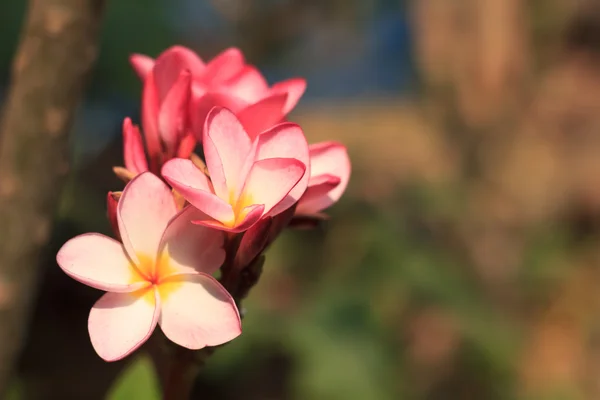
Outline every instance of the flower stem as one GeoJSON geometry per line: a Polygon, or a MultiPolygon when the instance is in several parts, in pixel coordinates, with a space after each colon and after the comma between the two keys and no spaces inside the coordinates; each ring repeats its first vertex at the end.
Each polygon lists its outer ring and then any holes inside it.
{"type": "Polygon", "coordinates": [[[166,378],[164,382],[163,400],[188,400],[190,396],[196,374],[194,355],[193,351],[183,348],[177,348],[174,352],[168,369],[166,373],[166,378]]]}

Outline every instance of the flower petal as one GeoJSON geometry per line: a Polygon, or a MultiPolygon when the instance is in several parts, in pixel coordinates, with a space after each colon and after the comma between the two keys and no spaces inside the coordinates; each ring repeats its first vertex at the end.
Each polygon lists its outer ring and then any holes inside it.
{"type": "Polygon", "coordinates": [[[135,174],[138,174],[142,172],[148,171],[148,165],[145,154],[143,142],[139,128],[135,125],[133,125],[130,118],[125,118],[123,125],[124,153],[124,162],[127,169],[135,174]]]}
{"type": "Polygon", "coordinates": [[[280,203],[275,206],[269,215],[275,215],[287,209],[296,203],[304,193],[307,187],[310,175],[310,166],[308,145],[302,129],[296,124],[290,123],[282,123],[273,127],[267,131],[259,135],[257,139],[257,160],[271,158],[294,158],[306,165],[306,172],[296,185],[280,203]]]}
{"type": "Polygon", "coordinates": [[[302,162],[291,158],[269,158],[255,162],[246,178],[244,187],[238,202],[242,202],[243,207],[253,204],[261,204],[265,207],[263,212],[267,214],[281,201],[287,196],[291,189],[295,186],[305,173],[306,167],[302,162]]]}
{"type": "Polygon", "coordinates": [[[240,110],[248,106],[246,102],[236,97],[220,92],[208,92],[200,90],[198,84],[192,83],[192,99],[190,103],[190,116],[191,128],[199,142],[202,141],[205,124],[208,114],[215,106],[224,107],[236,113],[240,110]]]}
{"type": "Polygon", "coordinates": [[[245,62],[244,56],[240,50],[236,48],[228,48],[223,51],[213,58],[207,65],[202,77],[203,82],[209,85],[221,84],[230,79],[240,72],[244,68],[245,62]]]}
{"type": "Polygon", "coordinates": [[[154,73],[149,73],[145,79],[142,94],[141,114],[142,126],[144,134],[152,171],[156,171],[162,162],[161,158],[162,150],[160,141],[157,115],[159,110],[159,99],[155,83],[154,73]]]}
{"type": "Polygon", "coordinates": [[[151,260],[155,260],[157,255],[161,238],[171,218],[177,214],[177,208],[170,188],[156,176],[148,171],[134,178],[125,188],[118,204],[117,213],[120,233],[126,250],[131,259],[139,264],[138,254],[143,254],[151,260]]]}
{"type": "Polygon", "coordinates": [[[250,228],[262,218],[264,213],[264,205],[251,205],[243,209],[240,214],[241,216],[236,219],[233,219],[229,221],[223,222],[213,219],[206,215],[200,216],[196,219],[192,220],[192,223],[228,232],[235,233],[242,232],[250,228]]]}
{"type": "Polygon", "coordinates": [[[251,142],[238,119],[232,112],[224,108],[216,107],[208,113],[204,132],[203,143],[207,167],[210,173],[212,183],[216,194],[223,200],[230,200],[231,194],[243,185],[243,178],[240,173],[252,146],[251,142]]]}
{"type": "Polygon", "coordinates": [[[283,120],[285,115],[283,110],[287,100],[287,93],[282,93],[269,96],[241,110],[237,115],[244,128],[251,140],[253,140],[261,133],[279,123],[283,120]]]}
{"type": "Polygon", "coordinates": [[[208,346],[216,346],[232,340],[241,334],[241,320],[233,298],[213,277],[204,274],[175,277],[160,285],[159,290],[169,294],[162,299],[162,312],[159,323],[165,335],[172,341],[181,346],[191,349],[198,349],[208,346]]]}
{"type": "Polygon", "coordinates": [[[311,160],[311,179],[309,183],[309,188],[299,203],[297,211],[313,213],[320,211],[330,206],[339,200],[346,188],[348,184],[351,172],[351,166],[346,147],[339,143],[335,142],[323,142],[314,144],[309,147],[311,160]],[[318,183],[315,179],[324,179],[325,176],[336,176],[339,180],[339,184],[324,193],[320,192],[323,188],[320,189],[314,188],[318,183]]]}
{"type": "Polygon", "coordinates": [[[189,158],[194,151],[196,147],[197,143],[196,139],[192,133],[186,135],[182,138],[180,142],[175,156],[179,158],[185,158],[183,159],[189,158]]]}
{"type": "Polygon", "coordinates": [[[90,233],[77,236],[66,242],[57,253],[57,263],[64,272],[75,280],[97,289],[115,292],[131,292],[147,285],[140,277],[128,258],[120,242],[108,237],[97,233],[90,233]]]}
{"type": "Polygon", "coordinates": [[[115,361],[123,358],[138,348],[150,337],[156,326],[160,313],[160,302],[156,289],[151,287],[132,293],[107,293],[98,300],[91,310],[88,321],[88,328],[92,345],[100,357],[106,361],[115,361]]]}
{"type": "Polygon", "coordinates": [[[309,179],[309,185],[306,191],[300,200],[296,208],[296,214],[311,214],[316,213],[330,205],[329,193],[335,189],[341,183],[341,179],[339,177],[327,174],[316,176],[309,179]]]}
{"type": "Polygon", "coordinates": [[[194,52],[187,48],[180,46],[173,46],[162,53],[156,60],[153,71],[157,87],[157,91],[161,103],[179,78],[182,71],[188,70],[192,76],[197,76],[203,73],[205,69],[204,63],[194,52]]]}
{"type": "Polygon", "coordinates": [[[189,69],[193,76],[198,75],[202,73],[206,67],[205,63],[202,60],[194,51],[186,47],[178,45],[176,45],[169,48],[162,53],[164,54],[168,54],[174,64],[176,64],[183,69],[189,69]]]}
{"type": "Polygon", "coordinates": [[[234,262],[234,268],[239,268],[240,270],[248,265],[260,254],[265,250],[269,240],[269,234],[273,222],[273,218],[267,217],[254,225],[244,233],[235,255],[234,262]]]}
{"type": "Polygon", "coordinates": [[[214,194],[209,180],[207,176],[195,166],[191,160],[179,159],[172,159],[165,164],[162,169],[162,174],[166,181],[191,204],[211,217],[220,221],[228,221],[234,219],[234,213],[231,205],[214,194]]]}
{"type": "Polygon", "coordinates": [[[210,275],[217,271],[225,261],[225,252],[224,247],[225,237],[223,232],[194,224],[191,221],[202,217],[202,213],[193,207],[188,206],[173,218],[166,230],[161,243],[161,249],[167,253],[170,266],[178,273],[187,273],[202,272],[210,275]]]}
{"type": "Polygon", "coordinates": [[[286,115],[295,107],[300,99],[304,93],[306,89],[306,80],[302,78],[293,78],[274,84],[269,92],[273,94],[287,93],[287,100],[285,105],[283,109],[283,114],[286,115]]]}
{"type": "Polygon", "coordinates": [[[139,54],[132,54],[129,59],[131,65],[136,73],[142,81],[146,79],[147,76],[151,71],[154,65],[154,59],[145,55],[139,54]]]}
{"type": "Polygon", "coordinates": [[[267,82],[261,73],[254,66],[246,65],[240,72],[229,80],[226,85],[227,91],[233,95],[240,98],[249,103],[255,103],[264,97],[268,92],[269,87],[267,82]]]}
{"type": "Polygon", "coordinates": [[[191,75],[189,70],[183,70],[173,85],[169,90],[160,106],[158,117],[158,124],[161,137],[167,148],[167,151],[172,155],[175,153],[177,144],[183,136],[187,128],[188,111],[190,95],[190,89],[191,75]]]}

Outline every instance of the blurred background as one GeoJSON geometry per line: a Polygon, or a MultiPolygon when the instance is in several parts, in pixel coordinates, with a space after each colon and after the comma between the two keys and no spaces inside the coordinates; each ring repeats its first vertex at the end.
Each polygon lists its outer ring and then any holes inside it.
{"type": "MultiPolygon", "coordinates": [[[[22,399],[101,399],[115,377],[132,359],[109,364],[97,357],[89,342],[86,323],[89,309],[101,293],[70,280],[55,264],[55,252],[70,236],[89,231],[110,232],[105,216],[105,192],[122,188],[110,168],[122,164],[121,124],[125,115],[139,121],[140,83],[127,63],[133,51],[154,56],[175,42],[193,48],[206,60],[228,46],[237,46],[263,70],[270,82],[294,76],[307,77],[309,89],[290,119],[301,124],[311,142],[334,139],[348,145],[354,173],[345,197],[328,211],[332,219],[315,231],[287,231],[269,251],[263,278],[245,303],[244,335],[212,356],[197,385],[198,399],[427,400],[563,400],[600,399],[600,3],[590,0],[144,0],[109,1],[99,62],[74,129],[72,144],[74,167],[62,199],[27,344],[15,382],[22,399]]],[[[24,0],[0,1],[0,94],[6,85],[24,11],[24,0]]]]}

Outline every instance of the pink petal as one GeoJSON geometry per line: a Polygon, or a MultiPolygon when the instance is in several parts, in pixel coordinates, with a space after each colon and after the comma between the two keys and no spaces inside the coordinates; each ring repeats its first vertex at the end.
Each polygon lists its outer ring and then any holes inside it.
{"type": "Polygon", "coordinates": [[[295,210],[295,207],[291,207],[272,217],[272,221],[268,240],[267,245],[271,244],[284,229],[288,227],[293,218],[295,210]]]}
{"type": "Polygon", "coordinates": [[[189,69],[193,76],[196,76],[202,73],[206,67],[205,63],[202,60],[194,51],[190,49],[183,46],[176,45],[169,48],[163,53],[170,53],[170,57],[175,60],[175,62],[184,69],[189,69]]]}
{"type": "Polygon", "coordinates": [[[159,291],[169,293],[162,299],[162,312],[159,323],[165,335],[173,342],[189,349],[198,349],[208,346],[216,346],[232,340],[241,334],[241,322],[237,308],[232,297],[215,279],[207,274],[179,276],[161,284],[159,291]]]}
{"type": "Polygon", "coordinates": [[[159,132],[164,143],[165,143],[170,154],[174,154],[176,150],[176,145],[181,139],[187,127],[187,113],[189,105],[191,76],[189,70],[183,70],[173,85],[168,91],[160,107],[158,116],[159,132]]]}
{"type": "Polygon", "coordinates": [[[341,183],[341,179],[339,177],[327,174],[324,174],[310,179],[308,188],[300,200],[296,208],[296,214],[311,214],[316,213],[330,205],[328,194],[336,188],[341,183]]]}
{"type": "Polygon", "coordinates": [[[233,220],[233,225],[230,220],[226,223],[212,219],[206,215],[192,221],[192,223],[228,232],[233,233],[237,233],[245,231],[253,226],[263,217],[264,211],[264,205],[251,205],[244,208],[241,213],[242,217],[238,219],[233,220]]]}
{"type": "Polygon", "coordinates": [[[144,134],[152,171],[157,171],[158,167],[162,161],[161,159],[162,149],[159,136],[158,125],[159,100],[153,73],[147,75],[144,84],[142,95],[141,115],[142,121],[142,126],[144,134]]]}
{"type": "Polygon", "coordinates": [[[175,156],[179,158],[189,158],[194,151],[196,147],[197,142],[193,134],[189,134],[185,136],[180,142],[175,156]]]}
{"type": "Polygon", "coordinates": [[[191,160],[177,159],[172,159],[165,164],[162,169],[162,174],[166,181],[189,202],[194,206],[211,217],[220,221],[228,221],[234,219],[234,213],[231,205],[214,194],[212,188],[211,183],[205,174],[196,167],[191,160]]]}
{"type": "Polygon", "coordinates": [[[265,98],[241,110],[237,115],[244,128],[251,140],[253,140],[261,133],[281,122],[285,115],[283,110],[287,100],[287,93],[277,94],[265,98]]]}
{"type": "Polygon", "coordinates": [[[264,213],[268,214],[279,202],[283,200],[304,175],[306,167],[303,163],[295,159],[287,158],[270,158],[260,160],[255,162],[246,178],[243,190],[238,201],[249,202],[243,206],[254,204],[260,204],[264,205],[264,213]]]}
{"type": "Polygon", "coordinates": [[[220,84],[230,79],[240,72],[244,68],[245,62],[244,56],[238,48],[228,48],[212,59],[207,65],[201,79],[204,83],[210,86],[213,85],[220,84]]]}
{"type": "Polygon", "coordinates": [[[119,227],[124,247],[132,260],[139,262],[137,254],[143,255],[154,261],[157,255],[161,238],[171,218],[177,214],[177,208],[170,188],[156,176],[148,171],[139,175],[127,184],[120,199],[117,212],[119,227]]]}
{"type": "Polygon", "coordinates": [[[124,358],[142,345],[151,335],[157,324],[160,313],[160,302],[156,289],[151,287],[134,293],[107,293],[98,300],[91,310],[88,321],[88,328],[92,345],[100,357],[106,361],[114,361],[124,358]]]}
{"type": "Polygon", "coordinates": [[[235,255],[234,264],[234,268],[242,268],[248,265],[260,254],[264,251],[269,241],[269,234],[273,222],[273,218],[267,217],[258,222],[245,232],[235,255]]]}
{"type": "Polygon", "coordinates": [[[233,95],[249,103],[255,103],[264,97],[268,92],[269,87],[267,82],[263,76],[254,66],[246,65],[238,74],[229,80],[226,84],[227,91],[233,95]]]}
{"type": "Polygon", "coordinates": [[[127,169],[135,174],[138,174],[142,172],[148,171],[148,165],[145,154],[143,142],[139,128],[135,125],[133,125],[130,118],[125,118],[123,125],[124,151],[124,162],[127,169]]]}
{"type": "Polygon", "coordinates": [[[233,96],[219,92],[207,92],[198,90],[198,85],[192,85],[192,99],[190,103],[190,116],[191,128],[196,136],[197,140],[201,142],[208,113],[216,106],[227,108],[235,113],[244,108],[247,107],[248,104],[242,100],[233,96]]]}
{"type": "Polygon", "coordinates": [[[238,119],[231,111],[223,108],[215,108],[208,113],[204,132],[203,143],[206,162],[215,192],[221,199],[229,200],[233,193],[243,185],[243,178],[240,173],[252,146],[251,142],[238,119]]]}
{"type": "Polygon", "coordinates": [[[62,246],[57,255],[57,263],[65,273],[78,281],[97,289],[115,292],[131,292],[147,285],[145,281],[140,279],[138,274],[128,258],[120,242],[108,237],[94,232],[88,234],[80,235],[68,241],[62,246]]]}
{"type": "Polygon", "coordinates": [[[148,75],[151,71],[154,65],[154,59],[145,55],[139,54],[134,54],[130,56],[129,60],[134,70],[141,80],[144,81],[148,75]]]}
{"type": "Polygon", "coordinates": [[[203,217],[201,212],[193,207],[188,206],[173,218],[166,230],[161,243],[161,247],[168,255],[170,265],[179,273],[191,273],[200,272],[208,274],[212,274],[220,268],[225,259],[225,252],[224,247],[225,237],[223,232],[194,224],[190,221],[203,217]]]}
{"type": "Polygon", "coordinates": [[[351,166],[346,147],[339,143],[335,142],[324,142],[315,144],[309,146],[311,161],[311,181],[309,185],[309,190],[303,197],[298,207],[300,212],[318,212],[330,206],[339,200],[346,188],[348,184],[351,172],[351,166]],[[320,193],[310,189],[317,184],[314,180],[322,176],[336,176],[339,180],[339,184],[325,193],[320,193]]]}
{"type": "Polygon", "coordinates": [[[309,188],[324,185],[328,186],[331,188],[337,187],[341,183],[341,178],[337,176],[329,174],[321,174],[323,175],[312,176],[309,180],[309,188]]]}
{"type": "Polygon", "coordinates": [[[192,76],[196,76],[204,72],[205,66],[198,56],[191,50],[181,46],[173,46],[162,53],[156,60],[153,71],[157,87],[159,102],[162,102],[178,79],[182,71],[188,70],[192,76]]]}
{"type": "Polygon", "coordinates": [[[270,91],[271,94],[287,93],[287,100],[285,105],[283,109],[283,114],[286,115],[295,107],[300,99],[304,93],[306,89],[306,80],[302,78],[293,78],[277,83],[273,85],[270,91]]]}
{"type": "Polygon", "coordinates": [[[310,166],[308,145],[303,132],[297,124],[289,123],[282,123],[259,135],[257,141],[257,160],[271,158],[294,158],[306,165],[307,169],[305,174],[296,185],[280,203],[271,210],[270,215],[276,215],[292,206],[298,201],[305,191],[307,187],[310,175],[310,166]]]}

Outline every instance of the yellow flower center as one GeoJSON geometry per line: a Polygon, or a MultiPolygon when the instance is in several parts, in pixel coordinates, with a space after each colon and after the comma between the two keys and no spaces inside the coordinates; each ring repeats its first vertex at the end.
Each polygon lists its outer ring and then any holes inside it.
{"type": "Polygon", "coordinates": [[[149,285],[133,293],[135,296],[143,296],[145,300],[153,304],[155,303],[154,294],[154,288],[158,289],[158,291],[161,301],[165,301],[173,291],[177,290],[181,285],[181,281],[175,276],[172,275],[178,271],[171,265],[169,255],[167,251],[163,251],[159,256],[155,262],[152,258],[144,254],[137,253],[138,264],[132,263],[130,267],[131,271],[130,283],[145,282],[149,285]]]}
{"type": "Polygon", "coordinates": [[[233,209],[234,214],[234,218],[223,223],[228,227],[232,227],[237,225],[242,222],[248,213],[247,207],[253,204],[253,200],[252,196],[245,193],[241,194],[237,200],[235,197],[235,193],[232,191],[230,191],[229,196],[229,203],[233,209]]]}

